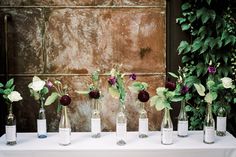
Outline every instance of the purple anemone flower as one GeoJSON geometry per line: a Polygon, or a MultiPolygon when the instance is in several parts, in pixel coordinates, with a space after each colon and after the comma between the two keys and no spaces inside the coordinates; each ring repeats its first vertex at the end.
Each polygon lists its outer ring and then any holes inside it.
{"type": "Polygon", "coordinates": [[[133,81],[136,80],[137,77],[136,74],[132,73],[133,74],[129,75],[129,79],[133,81]]]}
{"type": "Polygon", "coordinates": [[[53,87],[53,83],[52,82],[48,80],[47,82],[46,80],[46,87],[51,88],[53,87]]]}
{"type": "Polygon", "coordinates": [[[209,66],[208,69],[207,69],[210,74],[215,74],[216,72],[216,68],[212,66],[209,66]]]}
{"type": "Polygon", "coordinates": [[[181,95],[185,95],[189,90],[189,87],[185,85],[181,88],[181,95]]]}
{"type": "Polygon", "coordinates": [[[108,79],[108,83],[111,85],[117,84],[116,83],[116,77],[112,76],[108,79]]]}

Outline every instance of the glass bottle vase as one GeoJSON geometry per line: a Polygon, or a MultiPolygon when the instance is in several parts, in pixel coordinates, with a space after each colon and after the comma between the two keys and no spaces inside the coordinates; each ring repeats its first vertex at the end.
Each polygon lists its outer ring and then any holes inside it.
{"type": "Polygon", "coordinates": [[[204,122],[204,131],[203,142],[207,144],[211,144],[214,143],[215,139],[215,122],[212,115],[212,107],[210,103],[208,103],[207,106],[207,111],[206,116],[204,122]]]}
{"type": "Polygon", "coordinates": [[[93,106],[91,119],[91,128],[92,138],[100,138],[101,136],[101,120],[99,107],[99,103],[98,99],[92,99],[93,106]]]}
{"type": "Polygon", "coordinates": [[[170,115],[170,110],[167,108],[165,108],[164,111],[164,115],[161,126],[161,143],[165,145],[168,145],[173,144],[173,125],[170,115]]]}
{"type": "Polygon", "coordinates": [[[225,136],[226,134],[226,128],[227,118],[227,114],[226,110],[222,104],[218,109],[217,112],[217,124],[216,128],[217,127],[216,131],[216,135],[219,136],[225,136]]]}
{"type": "Polygon", "coordinates": [[[144,102],[140,102],[140,106],[139,117],[139,138],[147,138],[148,136],[148,120],[147,113],[144,107],[145,105],[145,103],[144,102]]]}
{"type": "Polygon", "coordinates": [[[44,106],[44,100],[42,97],[40,100],[40,106],[37,122],[37,132],[38,138],[46,138],[47,136],[47,131],[46,116],[44,106]]]}
{"type": "Polygon", "coordinates": [[[121,146],[126,144],[127,124],[127,118],[125,112],[125,108],[124,104],[121,103],[119,106],[119,110],[116,117],[116,133],[117,141],[117,145],[120,145],[121,146]]]}
{"type": "Polygon", "coordinates": [[[68,118],[67,108],[66,106],[62,106],[62,112],[60,121],[59,126],[59,144],[65,146],[70,144],[71,142],[71,126],[69,116],[68,118]]]}
{"type": "Polygon", "coordinates": [[[185,100],[183,100],[181,101],[181,105],[180,112],[178,118],[178,126],[177,124],[178,136],[180,137],[184,137],[188,136],[188,119],[187,114],[185,108],[185,104],[186,104],[185,100]]]}
{"type": "Polygon", "coordinates": [[[6,133],[6,144],[9,145],[13,145],[17,144],[16,139],[17,141],[16,126],[16,119],[12,111],[12,103],[10,103],[9,106],[9,112],[7,116],[6,127],[5,125],[6,133]]]}

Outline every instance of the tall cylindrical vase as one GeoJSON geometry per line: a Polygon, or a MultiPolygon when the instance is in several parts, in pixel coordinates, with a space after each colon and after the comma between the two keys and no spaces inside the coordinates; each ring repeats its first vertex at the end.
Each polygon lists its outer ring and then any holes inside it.
{"type": "Polygon", "coordinates": [[[140,106],[139,117],[139,138],[147,138],[148,136],[148,120],[147,113],[144,107],[145,107],[145,103],[144,102],[140,102],[140,106]]]}
{"type": "Polygon", "coordinates": [[[127,118],[125,112],[125,108],[124,104],[120,103],[119,108],[119,110],[116,117],[116,133],[117,141],[117,145],[125,145],[126,143],[127,126],[127,118]]]}
{"type": "Polygon", "coordinates": [[[46,116],[44,106],[44,98],[41,98],[40,101],[40,106],[37,122],[37,130],[38,138],[46,138],[47,136],[47,131],[46,116]]]}
{"type": "Polygon", "coordinates": [[[9,106],[9,110],[8,110],[9,112],[7,116],[6,127],[5,125],[6,133],[6,144],[9,145],[14,145],[18,142],[15,141],[17,141],[16,128],[16,119],[12,111],[12,103],[10,103],[9,106]]]}
{"type": "Polygon", "coordinates": [[[91,122],[91,126],[92,138],[97,138],[101,137],[101,120],[100,116],[99,103],[98,99],[92,99],[92,107],[93,107],[92,111],[91,122]]]}
{"type": "Polygon", "coordinates": [[[227,114],[226,110],[222,104],[218,109],[217,112],[217,124],[216,128],[217,126],[216,132],[217,136],[225,136],[226,134],[226,130],[227,118],[227,114]]]}
{"type": "Polygon", "coordinates": [[[209,102],[207,105],[207,111],[206,116],[204,122],[204,129],[203,142],[207,144],[211,144],[214,143],[215,139],[215,122],[212,115],[212,106],[209,102]]]}
{"type": "Polygon", "coordinates": [[[170,115],[170,110],[167,108],[165,108],[164,111],[164,115],[161,126],[161,143],[165,145],[168,145],[173,144],[173,125],[170,115]]]}
{"type": "Polygon", "coordinates": [[[180,112],[178,118],[178,126],[177,124],[178,136],[180,137],[184,137],[188,136],[188,119],[187,114],[185,108],[185,102],[186,104],[185,100],[182,100],[181,103],[181,107],[180,112]]]}
{"type": "Polygon", "coordinates": [[[70,144],[71,142],[71,126],[69,116],[68,118],[67,107],[65,106],[62,107],[62,112],[60,121],[59,126],[59,143],[60,145],[64,145],[65,146],[70,144]]]}

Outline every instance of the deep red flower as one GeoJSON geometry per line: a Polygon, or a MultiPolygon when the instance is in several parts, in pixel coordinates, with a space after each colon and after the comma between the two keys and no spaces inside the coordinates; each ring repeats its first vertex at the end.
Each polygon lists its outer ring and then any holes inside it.
{"type": "Polygon", "coordinates": [[[149,96],[150,97],[148,92],[144,90],[141,90],[138,95],[138,99],[142,102],[147,102],[149,100],[149,96]]]}
{"type": "Polygon", "coordinates": [[[97,99],[98,99],[100,98],[100,94],[99,90],[93,90],[89,92],[89,94],[90,98],[97,99]]]}
{"type": "Polygon", "coordinates": [[[176,87],[176,84],[172,82],[168,81],[167,81],[165,85],[165,87],[169,89],[170,91],[174,91],[176,87]]]}
{"type": "Polygon", "coordinates": [[[63,95],[60,99],[60,103],[65,106],[68,106],[71,102],[71,100],[70,96],[66,95],[63,95]]]}

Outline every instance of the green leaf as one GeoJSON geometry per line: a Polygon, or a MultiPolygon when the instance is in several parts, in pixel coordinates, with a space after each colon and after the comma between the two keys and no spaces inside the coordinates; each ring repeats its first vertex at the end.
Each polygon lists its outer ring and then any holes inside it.
{"type": "Polygon", "coordinates": [[[4,87],[4,86],[1,82],[0,84],[0,88],[4,87]]]}
{"type": "Polygon", "coordinates": [[[8,95],[13,91],[10,89],[6,89],[3,91],[4,95],[8,95]]]}
{"type": "Polygon", "coordinates": [[[0,94],[4,94],[4,90],[0,88],[0,94]]]}
{"type": "Polygon", "coordinates": [[[200,96],[205,96],[205,87],[201,84],[200,83],[198,84],[194,83],[194,86],[200,96]]]}
{"type": "Polygon", "coordinates": [[[188,30],[191,26],[190,24],[181,24],[181,29],[184,31],[188,30]]]}
{"type": "Polygon", "coordinates": [[[212,22],[214,22],[216,17],[216,12],[213,10],[209,10],[208,12],[208,16],[210,16],[212,22]]]}
{"type": "Polygon", "coordinates": [[[175,74],[171,72],[168,72],[168,74],[169,74],[173,77],[178,79],[178,76],[175,74]]]}
{"type": "Polygon", "coordinates": [[[181,60],[182,60],[182,63],[185,63],[191,60],[191,58],[187,56],[183,56],[181,60]]]}
{"type": "Polygon", "coordinates": [[[177,23],[181,24],[186,21],[186,18],[177,18],[176,20],[176,24],[177,23]]]}
{"type": "Polygon", "coordinates": [[[183,100],[185,98],[182,96],[175,96],[170,100],[173,102],[178,102],[183,100]]]}
{"type": "Polygon", "coordinates": [[[119,99],[120,95],[119,90],[113,87],[109,87],[109,91],[110,95],[114,98],[119,99]]]}
{"type": "Polygon", "coordinates": [[[43,87],[43,89],[39,92],[43,95],[46,95],[49,91],[47,87],[43,87]]]}
{"type": "Polygon", "coordinates": [[[180,55],[187,47],[188,45],[189,47],[189,45],[187,41],[181,41],[179,47],[178,45],[178,49],[177,49],[180,55]]]}
{"type": "Polygon", "coordinates": [[[13,78],[8,81],[7,82],[5,86],[5,88],[11,88],[11,86],[12,86],[14,82],[14,78],[13,78]]]}
{"type": "Polygon", "coordinates": [[[206,0],[206,1],[208,4],[209,6],[211,4],[211,0],[206,0]]]}
{"type": "Polygon", "coordinates": [[[203,24],[205,24],[210,18],[211,17],[207,14],[209,13],[204,13],[206,14],[202,14],[201,19],[203,24]]]}
{"type": "Polygon", "coordinates": [[[187,2],[185,4],[184,2],[181,6],[182,11],[184,11],[190,8],[191,6],[191,4],[187,2]]]}
{"type": "Polygon", "coordinates": [[[44,105],[47,106],[48,106],[55,102],[59,96],[59,94],[55,92],[52,92],[51,94],[46,100],[44,105]]]}
{"type": "Polygon", "coordinates": [[[212,97],[213,102],[215,99],[216,101],[217,96],[218,96],[216,92],[210,92],[210,93],[212,97]]]}
{"type": "Polygon", "coordinates": [[[204,99],[206,102],[212,104],[213,99],[211,94],[209,93],[207,93],[204,99]]]}
{"type": "Polygon", "coordinates": [[[193,43],[192,48],[192,52],[194,52],[200,49],[201,48],[203,44],[200,39],[196,39],[193,43]]]}
{"type": "Polygon", "coordinates": [[[204,14],[206,13],[206,8],[204,7],[202,8],[197,10],[196,12],[197,14],[197,18],[199,18],[204,14]]]}
{"type": "Polygon", "coordinates": [[[192,111],[192,107],[189,105],[188,104],[185,108],[186,112],[188,112],[192,111]]]}
{"type": "Polygon", "coordinates": [[[152,98],[151,96],[150,102],[151,106],[155,106],[155,107],[157,111],[162,111],[160,110],[164,109],[164,103],[163,99],[159,99],[161,98],[157,96],[153,96],[152,98]]]}
{"type": "Polygon", "coordinates": [[[212,89],[215,84],[215,82],[211,80],[209,80],[208,82],[207,80],[207,85],[208,89],[212,89]]]}

